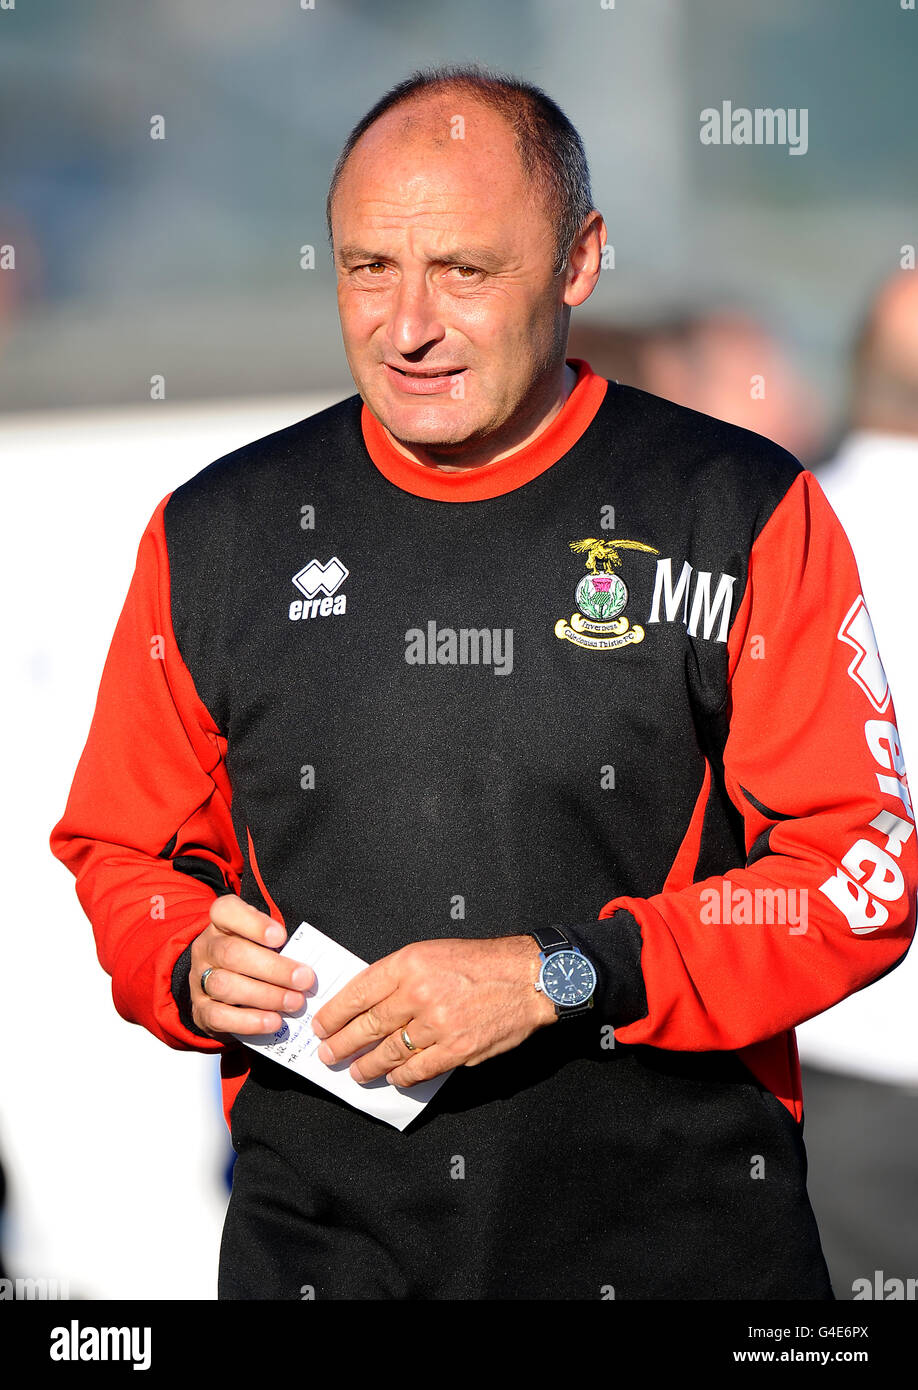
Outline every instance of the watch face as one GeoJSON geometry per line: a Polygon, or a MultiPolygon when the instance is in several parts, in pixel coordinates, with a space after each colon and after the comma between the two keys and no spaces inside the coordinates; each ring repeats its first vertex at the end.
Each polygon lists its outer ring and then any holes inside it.
{"type": "Polygon", "coordinates": [[[546,995],[557,1005],[572,1007],[586,1003],[593,993],[596,986],[596,973],[590,961],[581,952],[571,949],[562,949],[552,953],[544,962],[541,973],[541,984],[546,995]]]}

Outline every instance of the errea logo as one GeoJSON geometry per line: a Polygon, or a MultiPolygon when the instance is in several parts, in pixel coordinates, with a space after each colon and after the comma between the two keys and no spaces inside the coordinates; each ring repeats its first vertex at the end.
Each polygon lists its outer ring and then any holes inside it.
{"type": "Polygon", "coordinates": [[[863,597],[860,593],[847,613],[837,634],[838,638],[854,649],[855,654],[848,668],[848,673],[866,695],[878,713],[884,713],[890,701],[890,692],[886,675],[879,653],[872,623],[863,597]]]}
{"type": "Polygon", "coordinates": [[[346,595],[336,593],[350,572],[335,555],[325,564],[313,558],[292,577],[292,583],[305,596],[305,600],[296,599],[291,602],[289,609],[289,619],[296,620],[342,614],[346,611],[346,595]]]}

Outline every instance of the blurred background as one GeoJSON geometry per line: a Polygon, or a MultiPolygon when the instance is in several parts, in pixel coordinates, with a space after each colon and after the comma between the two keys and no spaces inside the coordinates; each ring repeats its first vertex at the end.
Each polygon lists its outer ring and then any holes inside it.
{"type": "MultiPolygon", "coordinates": [[[[7,1187],[0,1241],[6,1274],[60,1280],[76,1298],[212,1299],[229,1156],[213,1059],[170,1050],[116,1016],[70,876],[47,849],[89,727],[99,678],[144,525],[161,497],[214,458],[353,392],[340,340],[323,210],[329,175],[349,130],[388,86],[427,63],[478,61],[542,85],[582,132],[610,244],[599,286],[575,317],[570,349],[601,373],[768,434],[818,472],[853,539],[908,753],[918,742],[910,542],[918,514],[918,374],[916,86],[918,14],[907,0],[691,0],[509,0],[386,0],[67,0],[6,0],[0,9],[0,443],[6,641],[4,834],[13,904],[4,932],[0,1143],[7,1187]],[[702,111],[731,106],[807,111],[806,146],[703,144],[702,111]]],[[[918,1088],[914,959],[898,972],[801,1029],[812,1197],[839,1298],[851,1298],[855,1279],[918,1276],[915,1185],[918,1088]]]]}

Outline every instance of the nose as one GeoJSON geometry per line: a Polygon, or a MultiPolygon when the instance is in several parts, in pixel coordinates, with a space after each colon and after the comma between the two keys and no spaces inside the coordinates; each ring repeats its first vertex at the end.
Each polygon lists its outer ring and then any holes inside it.
{"type": "Polygon", "coordinates": [[[435,297],[423,274],[405,274],[401,278],[391,302],[391,315],[388,327],[388,335],[393,348],[404,357],[418,352],[429,344],[442,340],[445,335],[445,326],[437,315],[435,297]]]}

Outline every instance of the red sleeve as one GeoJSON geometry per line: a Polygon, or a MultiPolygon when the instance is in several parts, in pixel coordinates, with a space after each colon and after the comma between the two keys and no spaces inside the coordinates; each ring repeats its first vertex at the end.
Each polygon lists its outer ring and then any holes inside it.
{"type": "Polygon", "coordinates": [[[225,765],[226,743],[198,695],[176,645],[171,619],[169,571],[163,521],[168,496],[156,509],[140,541],[135,571],[107,656],[87,743],[80,759],[64,814],[51,833],[51,852],[75,874],[77,895],[93,926],[100,963],[111,976],[115,1006],[125,1019],[141,1024],[172,1047],[221,1052],[225,1045],[185,1027],[172,994],[172,973],[179,955],[207,925],[209,906],[220,891],[239,891],[242,859],[230,817],[230,786],[225,765]]]}
{"type": "Polygon", "coordinates": [[[918,858],[912,810],[889,693],[848,540],[813,475],[801,472],[765,525],[751,551],[747,588],[729,639],[729,732],[724,755],[726,790],[745,820],[746,867],[688,885],[684,860],[659,894],[648,899],[617,898],[604,906],[602,919],[624,909],[640,926],[640,964],[648,1011],[615,1029],[622,1042],[679,1050],[737,1049],[775,1036],[824,1010],[893,968],[905,954],[914,929],[918,858]]]}

